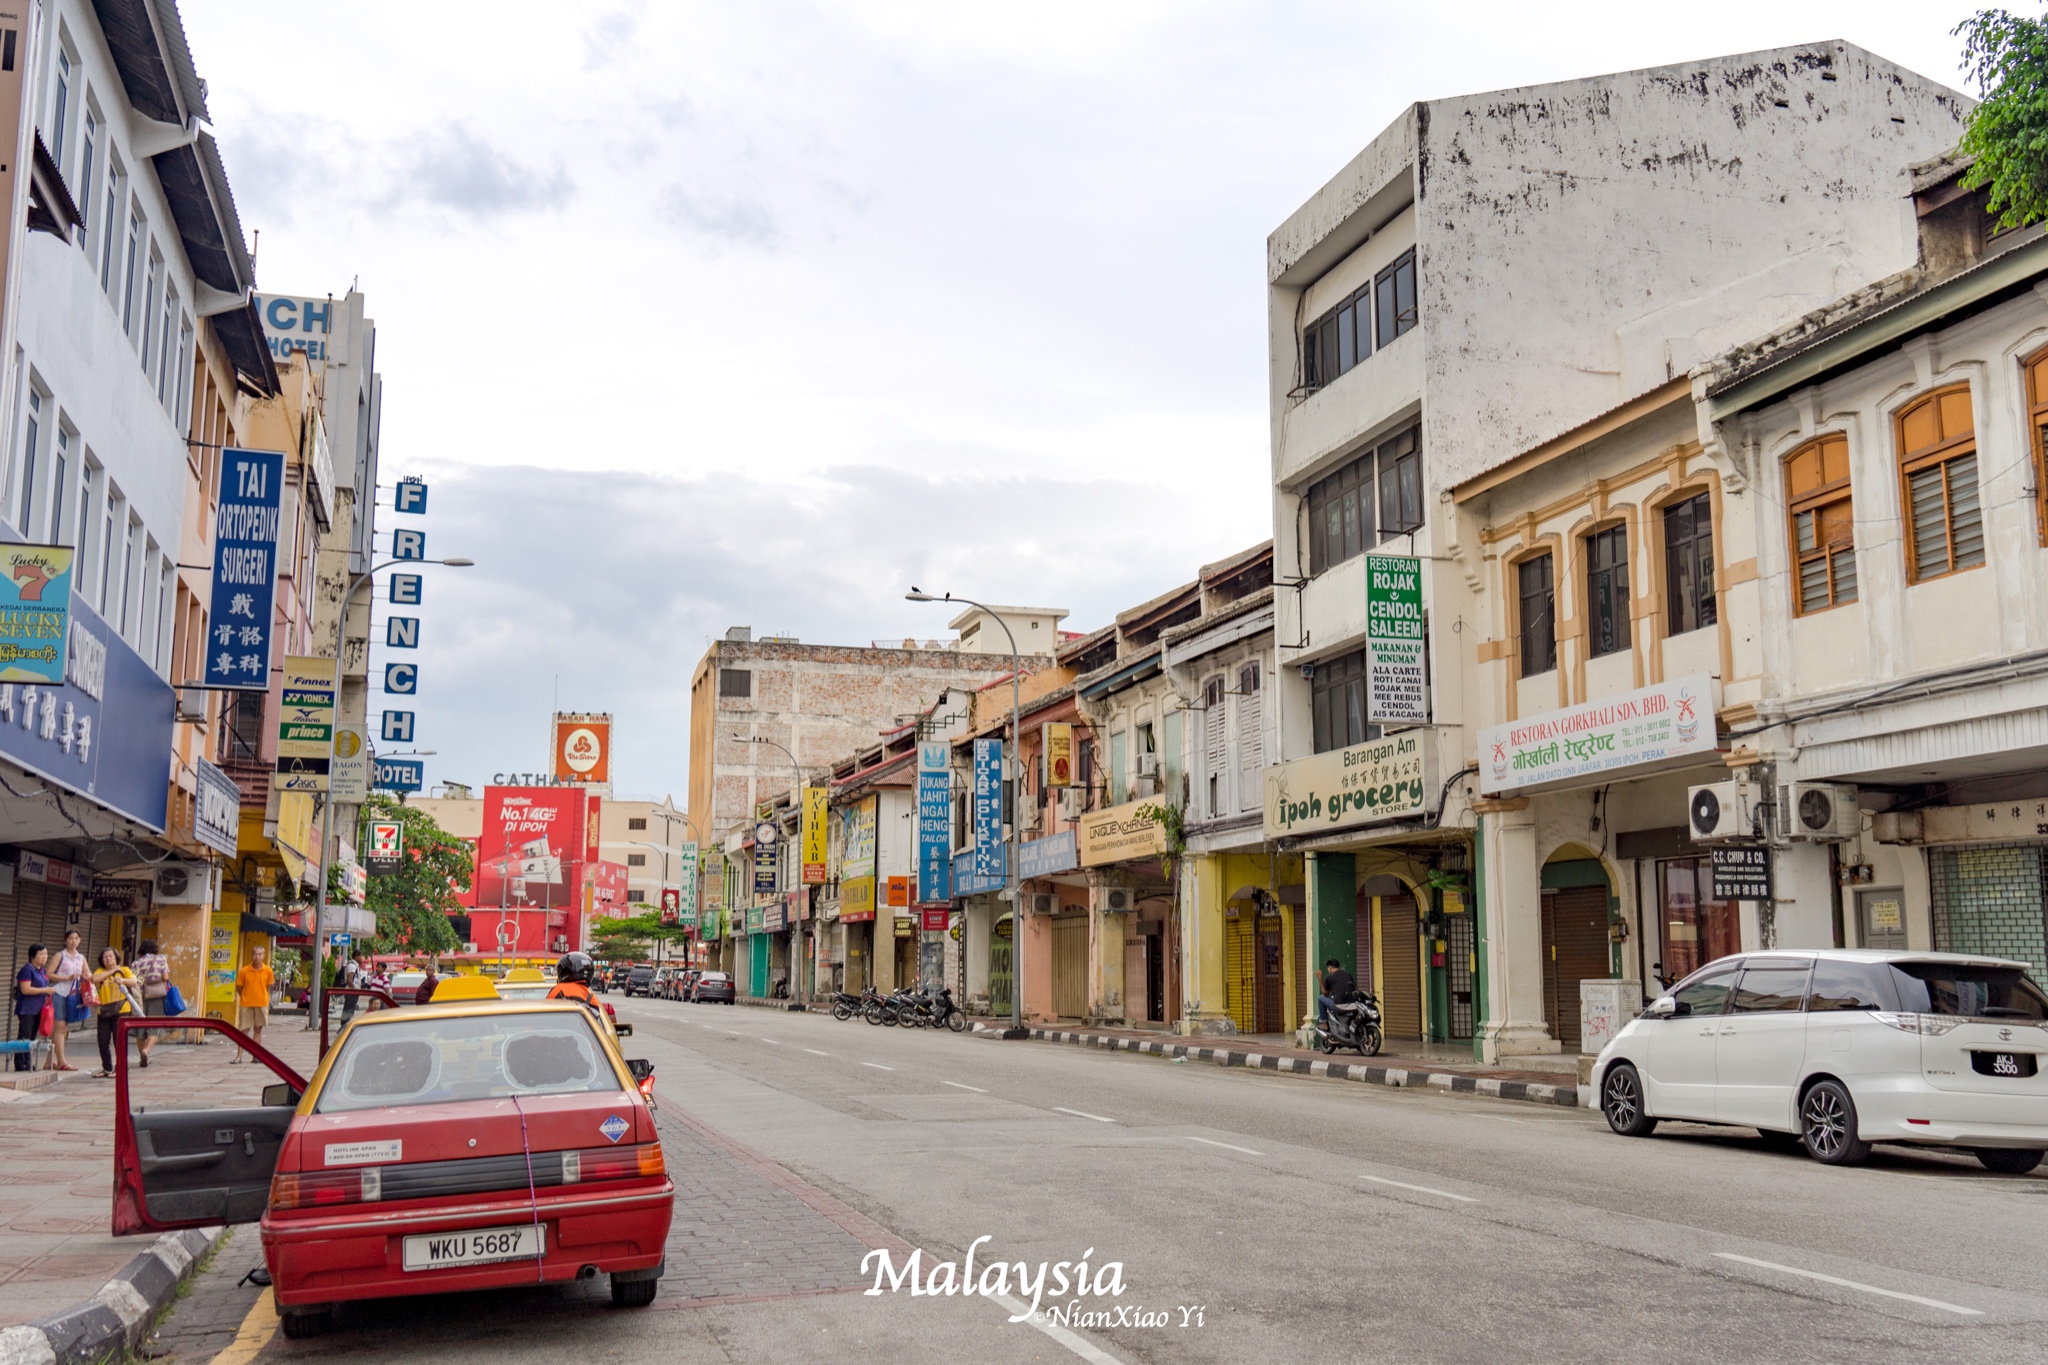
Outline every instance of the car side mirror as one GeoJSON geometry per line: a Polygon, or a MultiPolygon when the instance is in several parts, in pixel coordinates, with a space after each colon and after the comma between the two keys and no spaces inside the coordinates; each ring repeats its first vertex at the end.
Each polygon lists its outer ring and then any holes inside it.
{"type": "Polygon", "coordinates": [[[1643,1017],[1657,1019],[1677,1017],[1681,1012],[1689,1012],[1689,1008],[1681,1005],[1670,997],[1664,997],[1653,1002],[1643,1010],[1643,1017]]]}
{"type": "Polygon", "coordinates": [[[278,1082],[264,1087],[261,1093],[261,1102],[264,1107],[295,1107],[302,1098],[302,1093],[286,1083],[278,1082]]]}

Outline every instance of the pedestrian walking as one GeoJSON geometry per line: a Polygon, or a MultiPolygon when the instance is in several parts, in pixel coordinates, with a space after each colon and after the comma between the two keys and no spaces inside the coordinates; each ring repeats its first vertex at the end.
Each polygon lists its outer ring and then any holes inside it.
{"type": "Polygon", "coordinates": [[[81,947],[82,940],[78,930],[66,931],[50,980],[58,989],[53,1010],[52,1044],[53,1048],[52,1070],[76,1071],[68,1061],[66,1046],[70,1027],[85,1020],[91,1013],[87,963],[81,947]]]}
{"type": "MultiPolygon", "coordinates": [[[[251,961],[237,972],[236,980],[238,1028],[260,1047],[264,1030],[268,1022],[268,1009],[275,975],[265,961],[264,948],[251,948],[251,961]]],[[[232,1061],[238,1063],[247,1059],[238,1051],[232,1061]]]]}
{"type": "Polygon", "coordinates": [[[92,973],[90,978],[97,1002],[97,1040],[102,1069],[92,1074],[97,1078],[111,1078],[115,1075],[114,1048],[118,1022],[123,1015],[134,1013],[139,987],[133,971],[123,964],[119,950],[109,945],[101,950],[99,968],[92,973]]]}
{"type": "MultiPolygon", "coordinates": [[[[143,940],[138,946],[138,954],[131,967],[140,985],[143,1013],[152,1017],[164,1017],[167,1013],[166,1001],[170,987],[170,967],[155,940],[143,940]]],[[[138,1043],[139,1065],[146,1069],[159,1036],[155,1031],[144,1031],[138,1043]]]]}
{"type": "MultiPolygon", "coordinates": [[[[351,954],[344,960],[337,977],[337,985],[346,991],[362,987],[363,971],[358,955],[351,954]]],[[[345,1024],[355,1013],[358,998],[353,995],[342,998],[342,1020],[345,1024]]]]}
{"type": "Polygon", "coordinates": [[[32,1050],[14,1054],[13,1069],[17,1071],[31,1071],[34,1043],[42,1035],[44,1015],[53,1015],[56,990],[45,971],[49,963],[49,952],[46,946],[38,943],[29,945],[26,960],[17,973],[15,985],[16,995],[14,1010],[16,1024],[15,1040],[27,1042],[32,1050]]]}

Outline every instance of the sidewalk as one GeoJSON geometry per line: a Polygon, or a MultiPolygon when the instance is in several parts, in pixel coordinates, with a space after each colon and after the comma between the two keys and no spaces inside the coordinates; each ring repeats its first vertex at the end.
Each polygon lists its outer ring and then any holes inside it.
{"type": "MultiPolygon", "coordinates": [[[[88,1301],[155,1240],[151,1235],[116,1238],[110,1234],[115,1082],[90,1076],[98,1061],[92,1032],[73,1035],[69,1048],[76,1072],[56,1074],[56,1082],[29,1090],[0,1089],[0,1149],[8,1155],[0,1176],[0,1328],[31,1322],[88,1301]]],[[[203,1045],[158,1044],[149,1069],[136,1069],[132,1046],[129,1067],[132,1103],[141,1107],[199,1108],[259,1102],[261,1087],[275,1078],[266,1067],[226,1064],[235,1051],[223,1038],[203,1045]]],[[[318,1035],[306,1032],[298,1016],[281,1016],[265,1033],[265,1046],[302,1074],[311,1074],[318,1035]]]]}

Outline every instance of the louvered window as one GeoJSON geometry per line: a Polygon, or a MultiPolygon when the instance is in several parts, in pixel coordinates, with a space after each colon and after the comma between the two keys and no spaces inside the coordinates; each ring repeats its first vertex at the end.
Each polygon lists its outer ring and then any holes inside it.
{"type": "Polygon", "coordinates": [[[1204,687],[1203,738],[1204,759],[1203,776],[1208,796],[1207,814],[1213,818],[1226,813],[1228,754],[1228,713],[1226,709],[1226,682],[1221,675],[1208,680],[1204,687]]]}
{"type": "Polygon", "coordinates": [[[1257,661],[1243,664],[1238,671],[1237,704],[1237,740],[1239,763],[1238,804],[1240,809],[1252,809],[1260,806],[1263,795],[1263,748],[1261,670],[1257,661]]]}
{"type": "Polygon", "coordinates": [[[1972,408],[1966,383],[1932,393],[1899,413],[1896,430],[1905,490],[1914,582],[1982,565],[1985,553],[1972,408]]]}

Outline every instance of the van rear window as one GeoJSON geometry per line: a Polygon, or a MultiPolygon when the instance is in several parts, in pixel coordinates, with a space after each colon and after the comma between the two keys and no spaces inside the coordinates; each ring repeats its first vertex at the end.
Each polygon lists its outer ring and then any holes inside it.
{"type": "Polygon", "coordinates": [[[2018,968],[1927,962],[1892,963],[1892,972],[1902,1011],[2037,1023],[2048,1018],[2048,996],[2018,968]]]}
{"type": "Polygon", "coordinates": [[[314,1112],[335,1113],[398,1105],[415,1105],[542,1094],[616,1092],[623,1089],[606,1051],[583,1013],[505,1011],[471,1015],[426,1017],[355,1027],[340,1044],[314,1112]]]}

